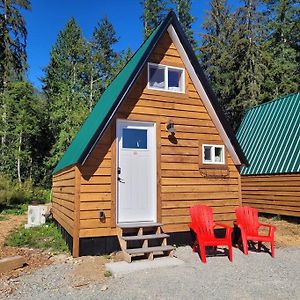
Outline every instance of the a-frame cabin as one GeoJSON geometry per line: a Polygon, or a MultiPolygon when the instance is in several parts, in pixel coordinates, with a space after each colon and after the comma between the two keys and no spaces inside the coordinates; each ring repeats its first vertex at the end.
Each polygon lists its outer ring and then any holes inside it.
{"type": "Polygon", "coordinates": [[[189,208],[196,204],[202,203],[213,207],[216,220],[231,224],[235,217],[234,211],[241,203],[241,189],[239,167],[246,164],[246,160],[219,106],[218,102],[180,25],[174,12],[170,12],[164,21],[156,28],[106,90],[90,114],[53,172],[52,212],[55,219],[67,233],[72,246],[74,256],[95,252],[109,252],[118,247],[117,236],[127,259],[126,245],[130,242],[122,237],[127,230],[131,236],[136,230],[136,239],[141,241],[143,248],[147,248],[151,257],[155,251],[150,249],[157,233],[159,242],[157,250],[170,250],[166,245],[166,233],[179,233],[189,231],[188,225],[190,221],[189,208]]]}

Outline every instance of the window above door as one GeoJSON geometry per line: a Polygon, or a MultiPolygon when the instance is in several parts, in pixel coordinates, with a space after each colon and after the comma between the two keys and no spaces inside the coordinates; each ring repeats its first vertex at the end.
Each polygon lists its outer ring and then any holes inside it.
{"type": "Polygon", "coordinates": [[[185,82],[184,69],[170,66],[162,65],[158,64],[148,63],[148,88],[151,89],[166,91],[172,92],[183,93],[185,92],[185,82]]]}
{"type": "Polygon", "coordinates": [[[147,129],[139,129],[127,128],[123,128],[123,137],[122,148],[125,149],[147,149],[147,129]]]}

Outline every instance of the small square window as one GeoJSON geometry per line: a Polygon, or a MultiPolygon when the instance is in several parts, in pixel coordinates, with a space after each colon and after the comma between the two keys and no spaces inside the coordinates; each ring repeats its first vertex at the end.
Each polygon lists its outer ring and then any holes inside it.
{"type": "Polygon", "coordinates": [[[222,145],[203,145],[202,149],[203,161],[204,164],[224,164],[225,162],[225,157],[224,146],[222,145]]]}
{"type": "Polygon", "coordinates": [[[148,87],[151,89],[157,89],[166,91],[177,92],[184,92],[184,69],[172,67],[161,65],[152,64],[148,63],[148,87]]]}

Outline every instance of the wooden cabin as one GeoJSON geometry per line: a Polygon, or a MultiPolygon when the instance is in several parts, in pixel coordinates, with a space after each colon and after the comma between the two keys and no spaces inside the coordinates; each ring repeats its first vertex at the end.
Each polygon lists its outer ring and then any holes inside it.
{"type": "Polygon", "coordinates": [[[242,192],[242,197],[243,205],[247,205],[255,207],[261,212],[266,213],[291,216],[300,217],[300,93],[295,93],[252,108],[246,114],[238,131],[237,136],[239,142],[246,156],[250,166],[241,170],[242,192]]]}
{"type": "Polygon", "coordinates": [[[53,173],[53,190],[52,201],[54,218],[66,232],[71,241],[74,256],[89,253],[92,247],[109,252],[119,245],[115,242],[118,235],[121,248],[126,250],[128,239],[143,239],[143,247],[151,254],[151,240],[158,236],[162,241],[161,247],[167,248],[166,233],[177,233],[189,231],[188,225],[190,221],[189,208],[194,205],[202,203],[213,207],[216,220],[233,224],[235,208],[241,204],[241,189],[239,168],[246,160],[231,129],[228,124],[193,51],[183,32],[175,14],[171,12],[142,45],[123,69],[112,82],[101,97],[56,167],[53,173]],[[137,233],[133,238],[123,238],[126,230],[137,233]]]}

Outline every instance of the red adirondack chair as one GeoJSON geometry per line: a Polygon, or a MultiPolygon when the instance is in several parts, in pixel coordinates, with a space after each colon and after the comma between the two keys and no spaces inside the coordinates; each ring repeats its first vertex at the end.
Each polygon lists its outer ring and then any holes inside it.
{"type": "Polygon", "coordinates": [[[224,224],[215,223],[213,219],[213,209],[205,205],[197,205],[190,208],[190,213],[192,222],[188,225],[194,232],[196,236],[195,241],[193,245],[193,251],[195,252],[200,250],[200,256],[203,263],[206,263],[206,257],[205,246],[212,246],[216,248],[216,246],[227,246],[229,254],[229,260],[232,261],[232,228],[224,224]],[[226,233],[225,237],[221,238],[215,237],[214,230],[217,226],[221,227],[226,229],[226,233]]]}
{"type": "Polygon", "coordinates": [[[276,227],[268,224],[259,223],[258,218],[258,209],[246,206],[244,206],[236,209],[237,226],[241,229],[241,237],[239,241],[239,246],[242,242],[243,246],[244,254],[248,256],[248,241],[258,241],[258,249],[260,252],[261,248],[262,242],[269,242],[271,246],[271,254],[273,258],[275,253],[274,250],[274,236],[276,227]],[[263,235],[259,234],[260,227],[268,227],[268,235],[263,235]]]}

